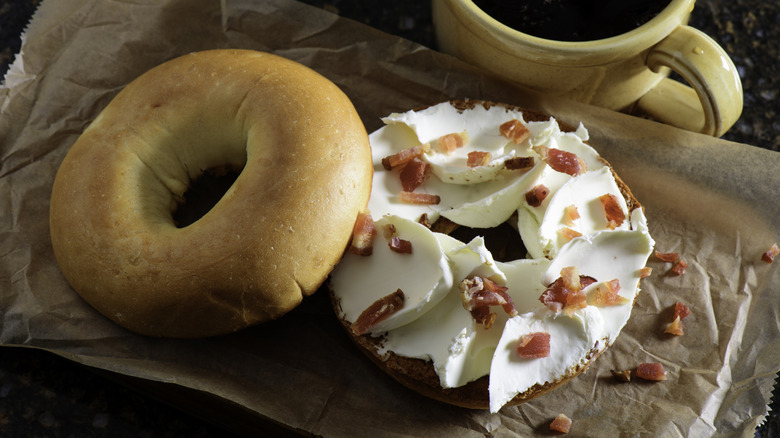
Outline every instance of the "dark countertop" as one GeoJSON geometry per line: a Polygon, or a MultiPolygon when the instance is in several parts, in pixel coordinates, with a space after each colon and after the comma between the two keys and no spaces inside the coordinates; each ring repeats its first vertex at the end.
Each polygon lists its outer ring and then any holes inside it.
{"type": "MultiPolygon", "coordinates": [[[[7,347],[0,349],[0,436],[51,437],[109,436],[116,437],[154,437],[181,436],[196,437],[229,436],[224,430],[145,394],[133,386],[43,351],[7,347]]],[[[778,117],[780,84],[780,4],[763,0],[699,0],[691,18],[691,24],[711,36],[730,54],[741,76],[744,92],[744,109],[740,120],[723,138],[780,152],[780,121],[778,117]]],[[[305,0],[305,2],[362,22],[389,33],[435,48],[429,2],[422,0],[397,0],[390,2],[347,0],[305,0]]],[[[20,46],[20,35],[40,0],[0,0],[0,77],[4,75],[20,46]]],[[[775,389],[772,406],[773,415],[756,432],[756,437],[775,437],[780,435],[780,420],[778,416],[780,392],[775,389]]]]}

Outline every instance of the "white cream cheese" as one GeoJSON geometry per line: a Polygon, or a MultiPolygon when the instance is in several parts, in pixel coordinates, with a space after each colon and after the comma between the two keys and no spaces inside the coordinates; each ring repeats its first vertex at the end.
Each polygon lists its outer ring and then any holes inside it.
{"type": "MultiPolygon", "coordinates": [[[[514,397],[541,383],[558,381],[573,367],[586,364],[591,356],[613,342],[630,316],[632,302],[639,290],[639,274],[654,246],[641,208],[630,213],[611,172],[586,142],[589,133],[581,124],[574,133],[562,133],[555,121],[525,123],[521,113],[496,106],[486,109],[478,105],[462,112],[445,102],[426,109],[387,116],[385,126],[370,135],[375,171],[369,208],[378,230],[373,256],[363,257],[348,253],[331,275],[331,286],[341,305],[343,319],[352,323],[369,305],[400,288],[407,297],[402,309],[369,330],[372,335],[385,337],[382,349],[402,356],[430,360],[444,388],[458,387],[489,374],[490,410],[494,413],[514,397]],[[567,266],[576,266],[580,274],[594,277],[599,283],[619,279],[621,296],[627,298],[627,304],[604,306],[589,305],[576,311],[554,313],[539,300],[543,292],[567,266]],[[480,236],[467,243],[433,231],[416,222],[423,213],[432,222],[441,216],[464,226],[475,228],[495,227],[508,220],[517,211],[517,227],[530,257],[505,263],[496,261],[480,236]],[[442,198],[438,205],[412,205],[399,202],[398,193],[402,190],[398,170],[384,170],[381,159],[424,143],[432,146],[422,159],[431,165],[432,173],[415,192],[434,194],[442,198]],[[518,314],[511,318],[500,306],[490,307],[497,317],[487,330],[464,307],[458,285],[464,279],[476,276],[488,278],[507,287],[518,314]],[[554,170],[541,159],[537,145],[572,152],[587,164],[587,172],[574,177],[554,170]],[[515,352],[520,337],[539,330],[551,334],[550,356],[538,359],[521,359],[515,352]],[[614,194],[627,220],[610,230],[599,196],[614,194]],[[499,125],[514,118],[523,122],[530,132],[529,138],[517,145],[500,135],[499,125]],[[382,227],[393,223],[400,238],[412,241],[413,254],[397,254],[388,249],[382,227]],[[435,143],[441,136],[463,132],[464,146],[448,153],[437,150],[435,143]],[[490,152],[494,159],[485,168],[468,168],[465,163],[468,152],[490,152]],[[524,195],[537,184],[544,184],[550,191],[540,206],[530,207],[524,195]],[[502,164],[507,158],[534,157],[534,166],[528,169],[508,171],[502,164]],[[562,236],[561,228],[573,229],[580,237],[562,236]],[[575,207],[580,217],[571,221],[566,209],[575,207]]],[[[583,290],[591,294],[598,283],[583,290]]]]}
{"type": "Polygon", "coordinates": [[[331,286],[340,298],[341,307],[344,319],[355,322],[364,310],[376,301],[400,289],[404,292],[405,302],[402,309],[370,329],[369,333],[376,334],[391,330],[408,323],[428,311],[446,296],[453,287],[452,271],[435,236],[424,225],[394,216],[385,216],[376,222],[377,235],[375,239],[372,256],[360,256],[349,252],[331,274],[331,286]],[[401,254],[391,250],[383,233],[387,225],[394,225],[396,232],[396,236],[412,243],[412,254],[401,254]]]}

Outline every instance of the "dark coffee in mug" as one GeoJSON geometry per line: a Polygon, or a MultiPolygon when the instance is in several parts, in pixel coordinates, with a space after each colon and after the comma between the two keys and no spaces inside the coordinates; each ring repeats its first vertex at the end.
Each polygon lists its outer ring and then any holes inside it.
{"type": "Polygon", "coordinates": [[[474,0],[475,5],[493,18],[506,25],[521,32],[541,38],[563,41],[590,41],[616,36],[634,29],[651,20],[669,4],[671,0],[496,0],[474,0]]]}

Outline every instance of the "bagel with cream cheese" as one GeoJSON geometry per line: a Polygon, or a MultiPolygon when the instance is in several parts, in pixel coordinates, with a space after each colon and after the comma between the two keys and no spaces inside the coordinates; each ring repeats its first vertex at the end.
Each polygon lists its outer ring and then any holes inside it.
{"type": "Polygon", "coordinates": [[[188,54],[157,66],[127,85],[106,107],[75,142],[58,169],[51,196],[50,231],[55,256],[67,281],[88,303],[116,323],[143,335],[192,338],[228,333],[284,315],[320,286],[346,249],[356,216],[368,200],[372,175],[370,151],[366,131],[350,100],[335,84],[303,65],[271,54],[245,50],[214,50],[188,54]],[[210,169],[241,168],[240,174],[221,199],[197,221],[182,228],[172,218],[193,181],[210,169]]]}
{"type": "Polygon", "coordinates": [[[645,265],[654,246],[641,205],[607,162],[588,143],[587,129],[569,126],[547,115],[507,105],[478,101],[453,101],[385,117],[385,126],[370,135],[374,164],[373,188],[368,208],[357,222],[350,250],[332,273],[329,283],[334,310],[351,338],[383,370],[404,385],[428,397],[462,407],[497,410],[542,395],[579,375],[613,342],[629,318],[641,278],[650,274],[645,265]]]}

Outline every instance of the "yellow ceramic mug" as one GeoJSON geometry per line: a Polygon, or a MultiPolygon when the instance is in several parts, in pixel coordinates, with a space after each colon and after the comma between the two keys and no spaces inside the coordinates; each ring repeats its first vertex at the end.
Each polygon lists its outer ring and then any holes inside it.
{"type": "Polygon", "coordinates": [[[734,124],[741,114],[743,102],[741,82],[733,62],[719,45],[702,32],[686,25],[695,0],[673,0],[655,17],[641,26],[620,35],[593,41],[575,42],[549,40],[522,33],[503,24],[485,13],[470,0],[432,0],[433,17],[439,49],[518,83],[545,93],[566,96],[574,100],[625,112],[646,114],[659,121],[682,128],[719,137],[734,124]],[[679,74],[690,86],[668,78],[669,69],[679,74]]]}

